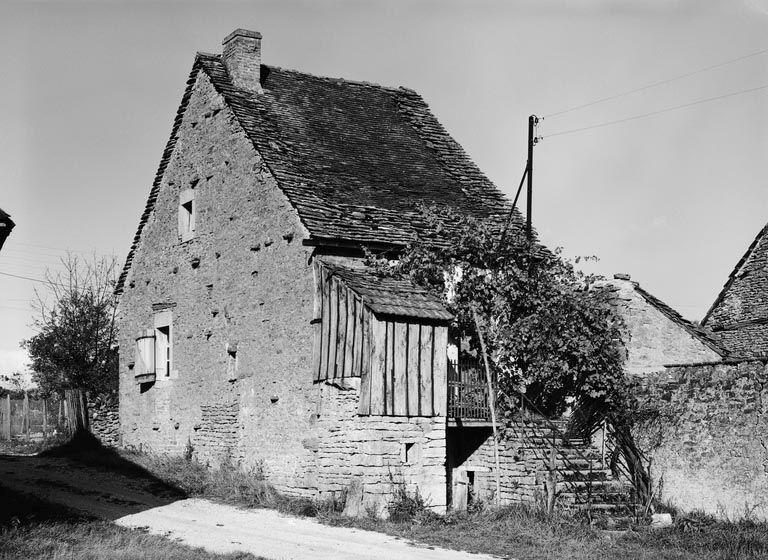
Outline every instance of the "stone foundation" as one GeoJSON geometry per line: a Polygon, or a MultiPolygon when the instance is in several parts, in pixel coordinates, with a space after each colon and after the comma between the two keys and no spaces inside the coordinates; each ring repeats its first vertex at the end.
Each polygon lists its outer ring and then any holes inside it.
{"type": "Polygon", "coordinates": [[[317,437],[305,442],[305,446],[312,449],[316,456],[318,494],[322,497],[346,495],[347,504],[346,513],[353,515],[365,515],[371,511],[386,517],[386,508],[394,491],[401,485],[412,495],[418,492],[435,512],[443,513],[446,508],[446,430],[444,417],[425,418],[378,416],[357,416],[360,379],[349,379],[342,386],[323,383],[317,385],[319,393],[317,427],[317,437]]]}

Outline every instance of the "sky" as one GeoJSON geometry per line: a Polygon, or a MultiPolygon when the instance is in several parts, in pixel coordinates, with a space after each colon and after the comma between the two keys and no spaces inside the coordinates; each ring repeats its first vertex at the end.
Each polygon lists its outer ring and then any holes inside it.
{"type": "MultiPolygon", "coordinates": [[[[557,133],[619,120],[768,84],[768,52],[558,116],[554,113],[768,49],[768,0],[523,0],[355,1],[193,2],[170,1],[140,2],[4,2],[0,5],[0,205],[18,224],[0,253],[0,272],[41,279],[67,249],[85,254],[115,255],[122,265],[138,223],[196,51],[221,52],[221,40],[236,27],[261,31],[263,63],[315,74],[410,87],[422,94],[438,118],[500,190],[513,197],[525,164],[527,116],[543,115],[535,154],[533,222],[544,242],[573,256],[594,255],[600,259],[589,270],[609,275],[621,271],[692,320],[701,319],[752,239],[768,220],[768,177],[763,166],[768,149],[768,88],[621,123],[567,134],[557,133]]],[[[26,359],[18,341],[31,336],[33,281],[0,275],[0,373],[22,368],[26,359]]]]}

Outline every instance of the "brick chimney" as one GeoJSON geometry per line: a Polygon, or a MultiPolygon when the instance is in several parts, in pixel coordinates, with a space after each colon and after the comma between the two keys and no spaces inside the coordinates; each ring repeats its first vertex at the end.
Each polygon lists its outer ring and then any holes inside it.
{"type": "Polygon", "coordinates": [[[243,29],[236,29],[223,40],[223,60],[232,81],[235,87],[255,93],[261,93],[260,78],[261,54],[261,33],[243,29]]]}

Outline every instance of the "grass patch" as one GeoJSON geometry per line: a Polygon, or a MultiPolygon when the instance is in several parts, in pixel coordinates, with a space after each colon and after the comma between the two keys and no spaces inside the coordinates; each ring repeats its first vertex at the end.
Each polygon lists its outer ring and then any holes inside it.
{"type": "MultiPolygon", "coordinates": [[[[246,472],[227,462],[216,468],[210,468],[187,456],[150,455],[131,451],[106,450],[76,443],[51,451],[92,466],[118,471],[129,475],[133,472],[149,473],[183,495],[206,498],[239,506],[269,508],[296,515],[315,517],[325,524],[372,530],[433,546],[516,558],[520,560],[646,560],[747,560],[768,558],[768,523],[749,520],[734,522],[719,521],[703,514],[676,515],[674,526],[655,530],[644,524],[630,524],[627,531],[619,532],[602,531],[590,523],[585,516],[559,511],[548,515],[544,508],[534,505],[517,505],[498,509],[476,505],[474,511],[439,516],[431,512],[419,495],[409,495],[403,487],[396,491],[387,509],[391,520],[344,517],[342,501],[321,501],[283,496],[268,484],[261,469],[255,468],[246,472]]],[[[195,556],[178,556],[185,558],[199,558],[195,556]]]]}
{"type": "Polygon", "coordinates": [[[287,496],[275,490],[265,479],[262,469],[257,467],[245,471],[227,461],[216,467],[209,467],[189,457],[147,454],[130,451],[122,451],[122,457],[138,465],[165,483],[178,489],[191,497],[202,497],[229,504],[250,508],[268,508],[295,515],[309,517],[322,517],[342,512],[344,505],[343,501],[323,500],[287,496]]]}
{"type": "Polygon", "coordinates": [[[0,486],[0,560],[18,559],[35,560],[63,559],[70,560],[99,560],[103,559],[126,560],[130,559],[161,560],[258,560],[255,556],[246,553],[221,555],[182,545],[162,537],[135,530],[119,527],[111,523],[95,519],[21,493],[15,492],[0,486]]]}

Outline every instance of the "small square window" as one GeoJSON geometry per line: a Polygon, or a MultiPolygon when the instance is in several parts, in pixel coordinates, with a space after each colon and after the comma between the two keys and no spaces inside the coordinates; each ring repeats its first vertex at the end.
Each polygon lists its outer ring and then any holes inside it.
{"type": "Polygon", "coordinates": [[[182,241],[186,241],[193,238],[195,234],[196,208],[195,199],[195,191],[190,188],[180,192],[178,216],[178,231],[182,241]]]}

